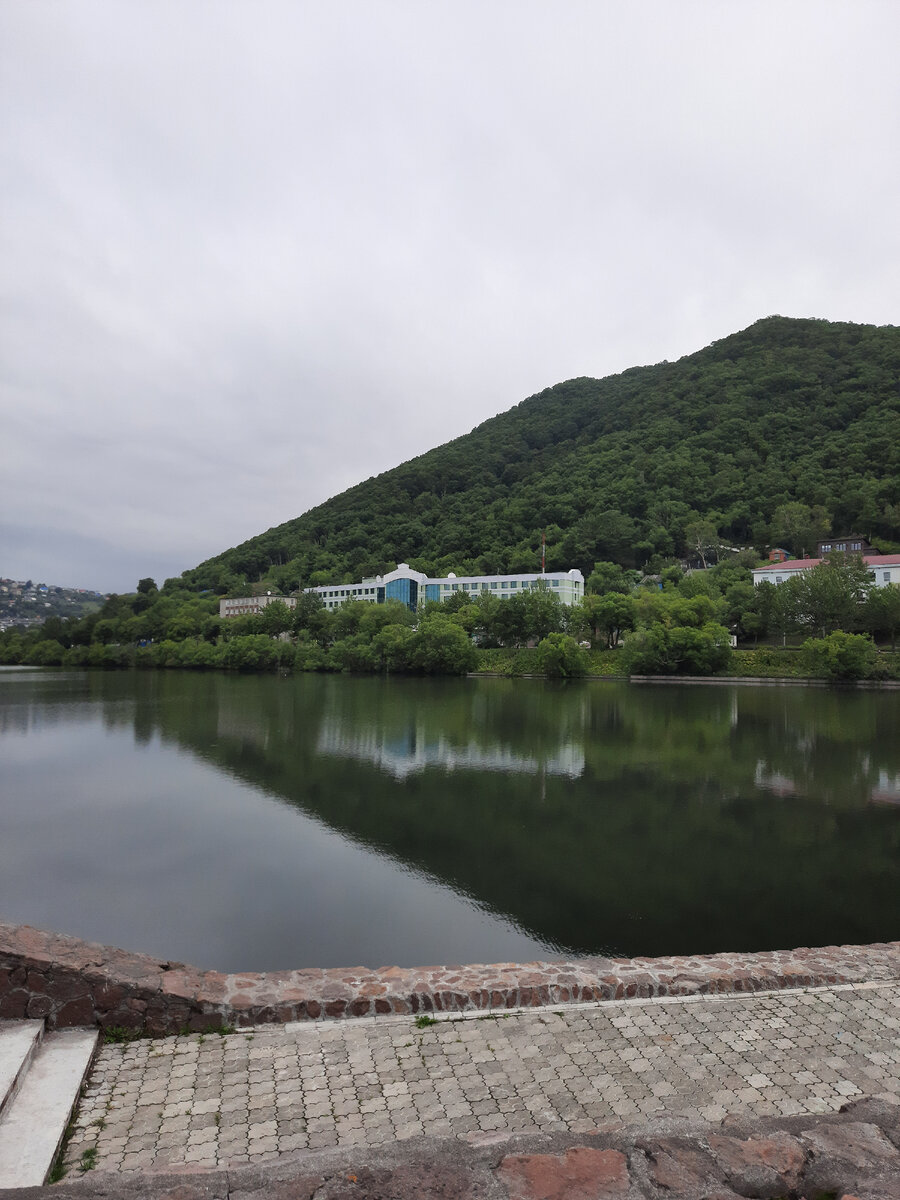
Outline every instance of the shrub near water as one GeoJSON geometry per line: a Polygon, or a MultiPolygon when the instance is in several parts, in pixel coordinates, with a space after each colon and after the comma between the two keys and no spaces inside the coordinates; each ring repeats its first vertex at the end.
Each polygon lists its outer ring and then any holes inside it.
{"type": "Polygon", "coordinates": [[[548,676],[566,678],[580,677],[586,675],[588,664],[587,656],[571,636],[560,633],[551,633],[538,644],[537,651],[538,665],[540,672],[548,676]]]}
{"type": "Polygon", "coordinates": [[[872,638],[864,635],[850,634],[838,631],[820,639],[807,639],[801,649],[801,659],[806,670],[815,677],[836,680],[856,680],[869,678],[874,671],[877,654],[872,638]]]}
{"type": "Polygon", "coordinates": [[[645,629],[640,630],[627,641],[622,653],[625,668],[629,674],[685,674],[708,675],[720,672],[728,665],[731,653],[729,631],[724,627],[712,622],[708,622],[699,627],[685,626],[667,626],[661,623],[656,623],[645,629]]]}
{"type": "Polygon", "coordinates": [[[281,646],[286,646],[292,658],[294,654],[293,647],[289,647],[264,634],[252,634],[231,639],[226,645],[223,656],[223,665],[229,668],[244,671],[260,671],[275,670],[284,656],[281,646]]]}

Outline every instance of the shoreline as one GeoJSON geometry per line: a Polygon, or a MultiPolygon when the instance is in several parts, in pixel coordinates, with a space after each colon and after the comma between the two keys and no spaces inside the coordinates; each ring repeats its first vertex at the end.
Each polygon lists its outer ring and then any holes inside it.
{"type": "MultiPolygon", "coordinates": [[[[557,683],[710,684],[718,686],[733,684],[744,686],[771,686],[775,688],[833,688],[841,690],[886,691],[900,691],[900,679],[823,679],[812,676],[670,676],[626,676],[622,674],[591,674],[568,678],[530,672],[515,674],[502,671],[468,671],[460,676],[425,676],[404,672],[342,671],[229,671],[227,667],[207,667],[198,673],[216,672],[236,676],[256,674],[267,676],[296,677],[334,674],[366,679],[376,675],[380,678],[423,679],[550,679],[557,683]]],[[[109,667],[75,666],[52,666],[27,662],[3,662],[0,671],[69,671],[73,672],[108,671],[109,667]]],[[[141,673],[183,671],[195,673],[191,667],[147,667],[126,666],[111,668],[117,671],[132,671],[141,673]]]]}
{"type": "MultiPolygon", "coordinates": [[[[608,681],[641,684],[703,684],[726,685],[806,686],[844,689],[848,688],[855,689],[900,690],[900,680],[857,680],[835,681],[813,677],[781,676],[720,676],[662,675],[623,675],[619,674],[601,675],[589,673],[577,678],[561,680],[565,682],[608,681]]],[[[501,672],[475,671],[466,673],[466,678],[547,679],[556,678],[543,674],[530,673],[513,675],[501,672]]]]}
{"type": "Polygon", "coordinates": [[[167,961],[48,931],[0,922],[0,1018],[44,1018],[51,1029],[85,1025],[127,1031],[133,1036],[199,1032],[270,1024],[401,1015],[420,1016],[442,1013],[487,1015],[514,1010],[639,998],[737,994],[900,979],[900,942],[654,958],[587,958],[562,961],[368,968],[306,968],[269,972],[223,973],[167,961]]]}

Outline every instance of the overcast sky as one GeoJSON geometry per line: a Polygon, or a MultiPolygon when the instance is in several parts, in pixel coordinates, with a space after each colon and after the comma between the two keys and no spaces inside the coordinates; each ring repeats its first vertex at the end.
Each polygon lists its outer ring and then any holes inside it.
{"type": "Polygon", "coordinates": [[[900,4],[895,0],[659,0],[443,0],[209,0],[0,0],[0,576],[124,592],[147,574],[161,581],[473,426],[559,380],[677,358],[770,314],[900,324],[900,4]]]}

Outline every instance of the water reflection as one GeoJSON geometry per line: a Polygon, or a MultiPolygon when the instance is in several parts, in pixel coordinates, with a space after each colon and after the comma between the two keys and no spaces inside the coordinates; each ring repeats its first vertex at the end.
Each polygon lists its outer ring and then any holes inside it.
{"type": "Polygon", "coordinates": [[[471,739],[465,746],[455,745],[443,736],[429,734],[424,722],[411,723],[402,735],[387,735],[383,729],[373,725],[349,731],[340,719],[332,717],[324,722],[317,744],[318,753],[369,762],[400,781],[431,766],[445,771],[468,770],[537,775],[542,772],[576,779],[583,773],[585,764],[583,747],[569,743],[560,747],[557,753],[541,760],[532,755],[523,755],[500,743],[486,749],[471,739]]]}
{"type": "MultiPolygon", "coordinates": [[[[146,796],[145,841],[165,842],[146,783],[147,763],[167,751],[167,810],[187,876],[177,882],[172,845],[167,886],[214,927],[246,925],[232,892],[259,898],[259,927],[241,934],[282,966],[305,962],[441,961],[558,952],[649,954],[891,939],[900,925],[900,697],[897,693],[737,687],[630,687],[612,682],[557,686],[542,681],[236,677],[181,674],[50,676],[26,688],[5,685],[0,672],[0,732],[17,739],[24,766],[17,782],[38,809],[53,781],[41,776],[53,727],[71,731],[90,718],[109,738],[132,735],[133,755],[117,754],[111,787],[146,796]],[[215,910],[203,915],[189,863],[207,860],[208,827],[190,819],[203,765],[204,821],[217,822],[215,910]],[[303,957],[277,957],[274,948],[303,913],[303,957]],[[174,764],[187,754],[193,767],[180,776],[174,764]]],[[[112,822],[130,818],[105,797],[112,822]]],[[[90,789],[102,789],[101,772],[93,772],[90,789]]]]}
{"type": "Polygon", "coordinates": [[[878,804],[893,804],[900,805],[900,772],[892,775],[886,770],[879,770],[877,783],[871,794],[871,801],[878,804]]]}

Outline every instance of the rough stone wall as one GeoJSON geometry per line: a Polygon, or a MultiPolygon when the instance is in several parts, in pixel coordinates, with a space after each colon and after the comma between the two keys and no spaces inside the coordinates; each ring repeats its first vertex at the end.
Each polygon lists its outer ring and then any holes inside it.
{"type": "Polygon", "coordinates": [[[639,997],[745,992],[900,978],[900,942],[743,954],[623,959],[592,958],[572,961],[402,968],[301,969],[283,972],[226,974],[198,969],[27,927],[0,923],[0,1018],[45,1017],[50,1028],[91,1025],[139,1030],[155,1035],[293,1021],[398,1014],[483,1011],[639,997]]]}

